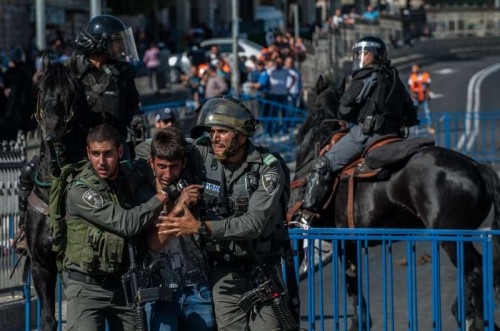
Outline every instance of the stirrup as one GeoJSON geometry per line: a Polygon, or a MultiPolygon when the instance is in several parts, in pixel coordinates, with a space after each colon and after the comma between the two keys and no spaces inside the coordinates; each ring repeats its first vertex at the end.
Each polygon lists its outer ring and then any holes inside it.
{"type": "Polygon", "coordinates": [[[290,223],[289,224],[290,227],[294,228],[298,228],[302,229],[307,230],[311,227],[310,225],[311,223],[314,219],[319,217],[319,215],[313,212],[306,209],[301,209],[301,210],[294,214],[290,223]]]}

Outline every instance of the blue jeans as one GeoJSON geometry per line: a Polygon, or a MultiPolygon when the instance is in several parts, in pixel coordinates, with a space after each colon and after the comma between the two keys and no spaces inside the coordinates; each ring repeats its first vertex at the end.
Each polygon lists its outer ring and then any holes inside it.
{"type": "Polygon", "coordinates": [[[189,286],[175,292],[172,303],[158,301],[153,303],[146,304],[146,314],[148,326],[150,331],[163,331],[192,330],[199,331],[216,329],[212,295],[210,288],[208,284],[200,284],[196,286],[189,286]]]}
{"type": "Polygon", "coordinates": [[[420,109],[420,108],[423,109],[425,118],[425,121],[428,127],[432,126],[431,125],[431,121],[429,105],[427,100],[420,102],[417,100],[413,102],[415,106],[420,109]]]}

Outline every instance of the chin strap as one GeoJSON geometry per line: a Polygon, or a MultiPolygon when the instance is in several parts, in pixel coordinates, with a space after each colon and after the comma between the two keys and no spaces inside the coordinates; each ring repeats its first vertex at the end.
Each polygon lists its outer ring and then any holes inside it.
{"type": "Polygon", "coordinates": [[[234,135],[231,141],[231,143],[229,147],[224,151],[223,156],[225,159],[229,158],[235,155],[245,144],[243,144],[236,148],[234,148],[236,139],[239,135],[240,133],[236,131],[234,131],[234,135]]]}

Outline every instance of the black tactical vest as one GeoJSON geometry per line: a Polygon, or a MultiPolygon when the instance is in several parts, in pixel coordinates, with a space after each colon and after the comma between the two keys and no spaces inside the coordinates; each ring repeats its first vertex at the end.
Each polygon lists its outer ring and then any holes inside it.
{"type": "Polygon", "coordinates": [[[128,95],[127,86],[134,77],[131,69],[126,65],[116,62],[112,62],[103,66],[99,69],[93,66],[85,56],[77,54],[76,58],[72,58],[68,65],[75,72],[85,91],[89,108],[91,111],[90,123],[91,127],[104,122],[109,124],[118,129],[121,135],[127,137],[127,127],[136,111],[137,105],[133,105],[128,102],[130,96],[128,95]]]}
{"type": "MultiPolygon", "coordinates": [[[[205,201],[206,215],[206,219],[215,222],[231,216],[239,216],[247,212],[250,198],[252,194],[258,187],[261,176],[258,164],[252,165],[237,178],[233,178],[230,187],[227,187],[223,167],[217,160],[212,153],[208,153],[205,162],[205,173],[203,197],[205,201]]],[[[211,258],[229,260],[241,258],[255,258],[256,252],[259,257],[263,257],[281,254],[281,249],[275,231],[267,237],[262,236],[254,240],[240,241],[218,240],[205,242],[205,249],[211,258]]]]}

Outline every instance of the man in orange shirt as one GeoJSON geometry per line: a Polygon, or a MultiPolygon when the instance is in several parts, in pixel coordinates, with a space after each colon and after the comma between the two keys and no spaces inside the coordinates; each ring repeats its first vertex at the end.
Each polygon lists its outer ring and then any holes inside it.
{"type": "Polygon", "coordinates": [[[428,103],[430,90],[431,78],[428,72],[421,71],[421,66],[418,64],[413,64],[408,82],[409,90],[415,106],[419,108],[422,107],[426,120],[428,133],[432,134],[436,131],[431,127],[431,122],[429,105],[428,103]]]}

